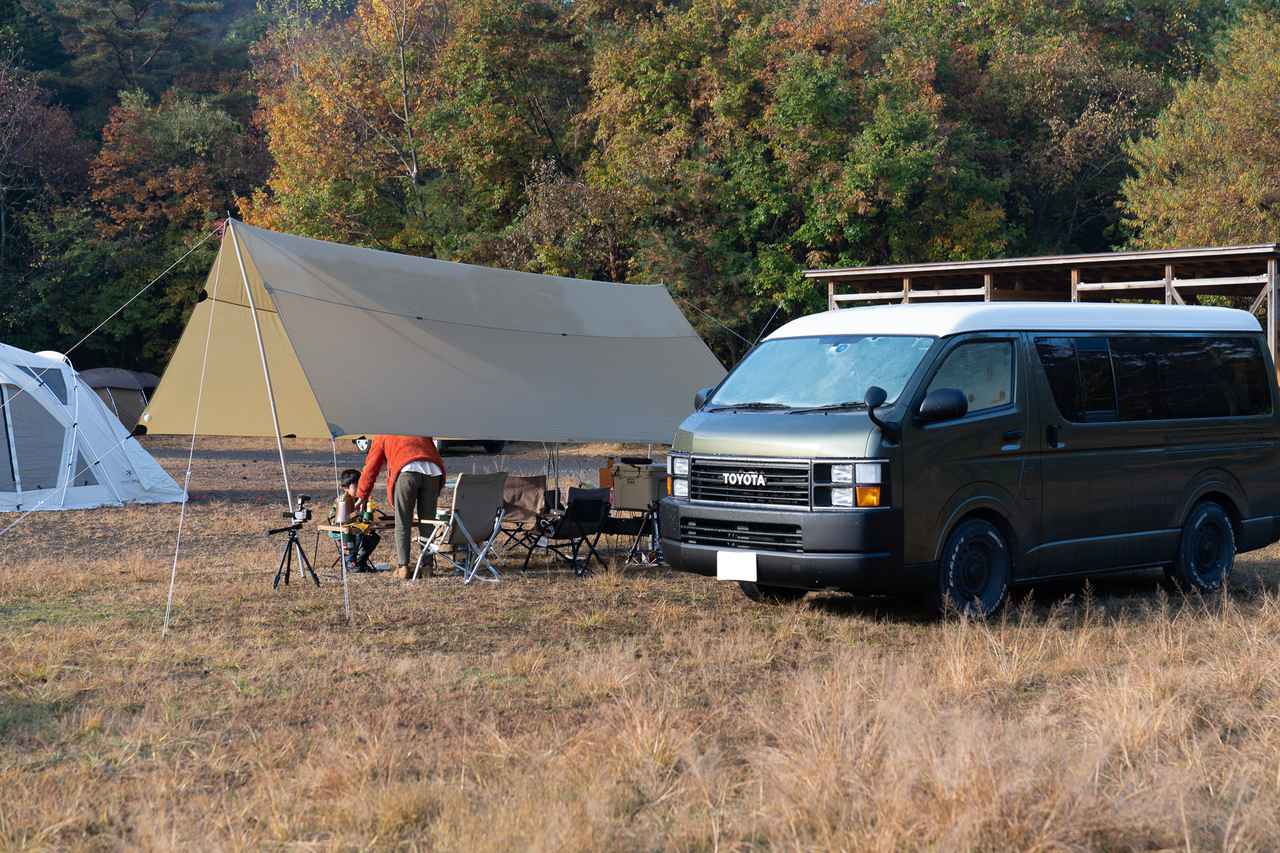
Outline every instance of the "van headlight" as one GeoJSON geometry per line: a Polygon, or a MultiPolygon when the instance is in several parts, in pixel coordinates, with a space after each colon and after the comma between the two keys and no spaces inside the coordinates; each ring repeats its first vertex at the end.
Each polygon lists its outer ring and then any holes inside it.
{"type": "Polygon", "coordinates": [[[689,481],[690,461],[687,455],[676,454],[672,453],[667,456],[668,479],[667,490],[669,496],[679,499],[687,499],[689,495],[689,481]]]}
{"type": "Polygon", "coordinates": [[[875,508],[887,505],[884,489],[884,463],[880,462],[816,462],[813,467],[813,504],[815,508],[840,509],[875,508]]]}

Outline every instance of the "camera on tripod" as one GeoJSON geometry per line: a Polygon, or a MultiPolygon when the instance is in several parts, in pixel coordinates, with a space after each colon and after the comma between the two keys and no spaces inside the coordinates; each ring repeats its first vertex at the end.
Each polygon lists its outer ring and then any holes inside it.
{"type": "Polygon", "coordinates": [[[282,517],[297,525],[312,520],[312,510],[306,506],[312,499],[310,495],[297,495],[295,502],[295,508],[291,511],[282,512],[282,517]]]}
{"type": "Polygon", "coordinates": [[[295,500],[295,506],[290,510],[282,513],[282,517],[291,523],[286,526],[267,530],[267,537],[287,533],[288,537],[284,545],[279,566],[272,585],[278,589],[282,580],[288,586],[292,570],[294,552],[297,552],[300,573],[305,572],[318,587],[320,582],[299,540],[299,533],[303,524],[312,519],[312,510],[306,506],[312,500],[310,495],[298,495],[295,500]]]}

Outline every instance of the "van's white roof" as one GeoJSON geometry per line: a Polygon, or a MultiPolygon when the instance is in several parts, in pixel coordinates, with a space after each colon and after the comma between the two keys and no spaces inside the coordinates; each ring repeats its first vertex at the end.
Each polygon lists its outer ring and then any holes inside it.
{"type": "Polygon", "coordinates": [[[770,335],[767,339],[843,334],[944,336],[967,332],[988,331],[1180,331],[1259,332],[1261,327],[1257,319],[1247,311],[1215,307],[1100,303],[985,302],[977,303],[903,304],[837,309],[800,318],[786,324],[770,335]]]}

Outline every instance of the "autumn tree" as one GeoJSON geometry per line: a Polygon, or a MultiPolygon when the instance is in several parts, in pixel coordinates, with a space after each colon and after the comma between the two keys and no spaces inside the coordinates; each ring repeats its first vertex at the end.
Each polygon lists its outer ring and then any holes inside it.
{"type": "Polygon", "coordinates": [[[1254,13],[1239,23],[1205,75],[1181,85],[1172,104],[1160,117],[1152,132],[1128,147],[1136,173],[1123,184],[1122,206],[1135,246],[1153,247],[1268,242],[1280,240],[1280,87],[1280,14],[1254,13]]]}
{"type": "Polygon", "coordinates": [[[503,267],[539,273],[609,281],[626,281],[628,273],[628,263],[634,248],[635,211],[630,208],[624,195],[605,185],[590,182],[563,172],[554,161],[548,160],[537,165],[524,188],[525,206],[504,235],[497,260],[503,267]]]}
{"type": "Polygon", "coordinates": [[[260,75],[266,83],[258,120],[268,136],[275,165],[266,188],[255,196],[248,215],[259,223],[314,236],[428,253],[434,249],[433,231],[422,222],[433,213],[428,199],[434,174],[426,149],[424,91],[430,86],[438,52],[447,35],[448,9],[438,0],[363,0],[347,21],[277,30],[259,53],[260,75]]]}
{"type": "MultiPolygon", "coordinates": [[[[205,99],[172,91],[156,101],[138,91],[123,95],[103,130],[103,146],[90,165],[90,195],[26,220],[40,259],[32,267],[30,286],[43,320],[30,324],[53,332],[41,347],[79,338],[88,319],[106,317],[200,240],[240,197],[263,180],[266,166],[259,144],[235,119],[205,99]]],[[[201,249],[85,344],[81,358],[109,360],[111,352],[127,354],[129,366],[162,367],[195,300],[218,241],[208,239],[201,249]]]]}
{"type": "Polygon", "coordinates": [[[544,0],[485,0],[478,2],[431,0],[362,0],[350,19],[276,40],[261,58],[267,84],[260,115],[276,165],[265,192],[256,195],[251,209],[255,221],[318,236],[436,256],[484,259],[496,252],[496,239],[522,204],[525,177],[536,160],[574,158],[580,149],[568,134],[585,79],[581,61],[572,50],[564,7],[544,0]]]}
{"type": "Polygon", "coordinates": [[[71,118],[66,111],[50,103],[49,93],[37,85],[31,75],[15,65],[11,57],[0,56],[0,276],[13,273],[13,255],[19,224],[17,213],[34,201],[57,195],[74,187],[83,169],[84,149],[76,138],[71,118]]]}

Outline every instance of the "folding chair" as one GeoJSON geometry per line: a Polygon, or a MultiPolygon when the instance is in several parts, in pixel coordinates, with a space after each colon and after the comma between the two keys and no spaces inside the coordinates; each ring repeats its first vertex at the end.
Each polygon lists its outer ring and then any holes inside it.
{"type": "Polygon", "coordinates": [[[500,548],[511,546],[526,548],[532,540],[535,544],[540,535],[539,527],[546,514],[547,502],[546,475],[533,476],[509,476],[506,481],[503,497],[504,516],[501,530],[502,536],[500,548]]]}
{"type": "Polygon", "coordinates": [[[603,569],[606,565],[595,547],[601,536],[609,515],[610,503],[609,489],[594,489],[570,488],[567,504],[562,514],[552,519],[545,520],[540,527],[538,539],[529,545],[523,567],[526,571],[534,549],[544,544],[548,551],[570,564],[575,574],[580,576],[590,573],[591,558],[595,559],[603,569]],[[584,544],[588,551],[584,562],[579,563],[579,555],[584,544]],[[551,543],[564,542],[560,547],[551,543]],[[571,549],[567,554],[563,548],[571,549]]]}
{"type": "Polygon", "coordinates": [[[442,556],[463,578],[464,584],[470,584],[482,567],[492,575],[481,580],[496,582],[501,575],[488,559],[488,553],[498,538],[504,513],[503,504],[503,490],[508,473],[502,472],[488,475],[461,474],[454,489],[452,505],[447,517],[441,520],[419,519],[419,525],[433,527],[428,536],[418,538],[421,549],[412,578],[417,579],[424,559],[430,556],[433,564],[437,556],[442,556]],[[457,549],[464,549],[462,562],[456,559],[457,549]],[[443,553],[446,548],[451,549],[448,556],[443,553]]]}

